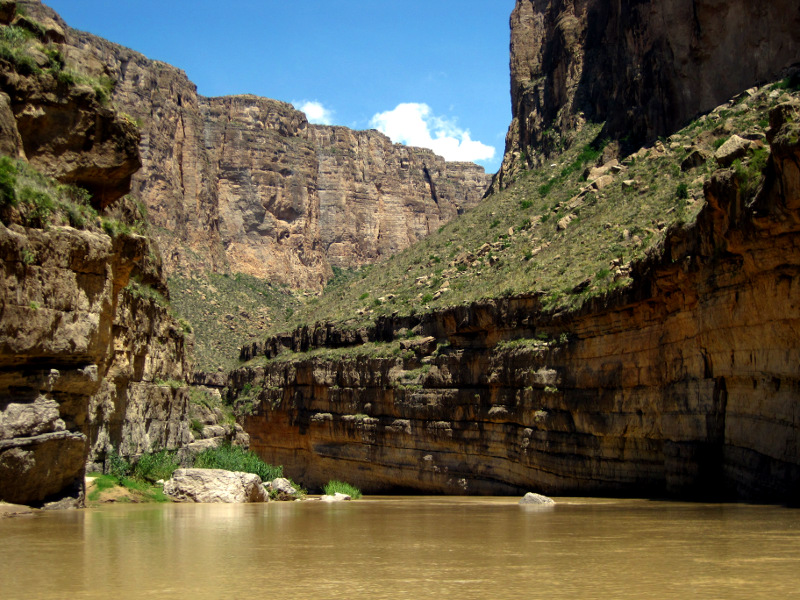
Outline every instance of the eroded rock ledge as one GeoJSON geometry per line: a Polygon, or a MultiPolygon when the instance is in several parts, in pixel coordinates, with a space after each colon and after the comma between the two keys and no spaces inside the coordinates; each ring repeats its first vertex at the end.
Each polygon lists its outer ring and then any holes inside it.
{"type": "Polygon", "coordinates": [[[267,362],[231,374],[231,396],[255,404],[245,423],[254,450],[309,486],[319,486],[332,477],[345,479],[369,493],[401,489],[453,493],[520,493],[534,488],[549,494],[616,494],[738,498],[797,501],[800,493],[800,301],[800,139],[796,105],[786,105],[771,112],[771,157],[756,197],[745,196],[733,169],[719,170],[705,186],[706,206],[694,224],[672,229],[658,253],[633,266],[632,284],[569,313],[544,312],[536,295],[499,299],[415,317],[389,318],[356,332],[321,323],[243,350],[245,360],[264,353],[267,362]]]}

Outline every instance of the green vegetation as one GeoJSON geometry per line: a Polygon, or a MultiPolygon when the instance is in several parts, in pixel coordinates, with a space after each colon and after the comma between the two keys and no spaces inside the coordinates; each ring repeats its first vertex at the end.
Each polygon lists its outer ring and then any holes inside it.
{"type": "Polygon", "coordinates": [[[221,469],[251,473],[258,475],[265,483],[283,476],[282,466],[273,466],[264,462],[254,453],[230,444],[226,444],[218,448],[208,449],[197,455],[194,464],[195,468],[206,468],[221,469]]]}
{"type": "MultiPolygon", "coordinates": [[[[197,368],[201,370],[214,371],[221,366],[227,369],[238,367],[238,353],[242,345],[263,338],[269,328],[280,328],[295,309],[301,305],[301,299],[287,288],[244,274],[227,275],[219,274],[208,274],[204,276],[173,276],[168,281],[172,310],[195,334],[195,355],[197,368]]],[[[348,281],[348,275],[340,270],[340,281],[348,281]]]]}
{"type": "Polygon", "coordinates": [[[28,227],[39,228],[46,228],[50,226],[67,225],[80,229],[97,230],[100,220],[98,214],[90,204],[91,196],[86,190],[73,185],[66,185],[44,175],[24,161],[2,156],[0,160],[0,221],[7,225],[15,222],[28,227]]]}
{"type": "MultiPolygon", "coordinates": [[[[243,366],[258,366],[273,363],[281,363],[292,362],[299,359],[308,360],[352,360],[396,357],[404,359],[412,359],[415,355],[412,350],[404,350],[399,339],[392,342],[369,342],[362,344],[337,348],[323,347],[313,349],[306,352],[296,352],[286,351],[273,358],[268,360],[264,357],[257,357],[248,362],[243,366]]],[[[239,393],[238,399],[257,396],[259,392],[258,388],[248,382],[239,393]]],[[[422,340],[421,336],[406,337],[407,341],[422,340]]]]}
{"type": "Polygon", "coordinates": [[[324,493],[331,496],[337,493],[340,493],[348,495],[354,500],[361,498],[362,494],[360,490],[350,484],[336,480],[330,480],[324,487],[324,493]]]}
{"type": "MultiPolygon", "coordinates": [[[[541,294],[546,310],[556,311],[578,307],[591,298],[629,284],[629,264],[653,251],[663,240],[670,227],[693,222],[704,205],[703,184],[719,167],[712,155],[736,130],[763,135],[768,111],[792,93],[787,82],[782,95],[771,97],[768,87],[699,118],[671,136],[620,161],[600,187],[585,180],[585,174],[600,161],[606,142],[598,138],[602,124],[588,124],[577,134],[570,148],[544,161],[547,166],[522,172],[508,187],[393,258],[332,280],[319,298],[297,310],[285,323],[270,330],[285,330],[315,322],[339,322],[343,328],[359,328],[382,316],[438,310],[501,295],[541,294]],[[680,168],[687,155],[697,147],[712,157],[697,167],[680,168]]],[[[769,149],[754,150],[734,166],[743,191],[750,196],[757,191],[769,149]]]]}
{"type": "MultiPolygon", "coordinates": [[[[133,502],[170,502],[169,498],[164,495],[161,485],[154,482],[171,478],[175,470],[180,467],[177,457],[177,452],[165,450],[153,453],[145,453],[132,464],[119,455],[114,448],[107,455],[107,473],[100,475],[95,478],[87,499],[93,502],[102,501],[109,491],[115,492],[114,501],[133,502]]],[[[253,453],[229,444],[217,448],[205,450],[196,456],[193,466],[197,468],[210,468],[251,473],[258,475],[264,483],[283,476],[282,466],[275,467],[264,462],[253,453]]],[[[300,486],[293,483],[300,496],[305,495],[305,490],[300,486]]]]}
{"type": "Polygon", "coordinates": [[[133,474],[134,478],[155,483],[160,480],[168,480],[179,466],[177,458],[177,453],[173,451],[163,450],[155,453],[149,453],[142,455],[133,468],[133,474]]]}
{"type": "MultiPolygon", "coordinates": [[[[231,425],[235,425],[235,417],[233,411],[233,407],[225,403],[219,395],[215,395],[205,388],[192,387],[189,391],[189,398],[191,404],[204,407],[222,416],[222,422],[231,425]]],[[[203,424],[196,419],[192,419],[192,429],[200,433],[203,428],[203,424]]]]}
{"type": "Polygon", "coordinates": [[[28,17],[16,24],[0,27],[0,58],[12,64],[20,74],[41,76],[48,75],[54,78],[58,85],[69,87],[80,85],[91,87],[94,91],[96,99],[102,104],[109,104],[116,84],[114,80],[106,76],[92,77],[69,68],[65,57],[57,45],[45,42],[46,31],[44,26],[28,17]]]}
{"type": "Polygon", "coordinates": [[[757,188],[761,184],[763,170],[766,166],[769,155],[768,149],[763,148],[757,148],[745,163],[740,159],[734,162],[733,167],[738,181],[744,197],[748,198],[754,194],[757,188]]]}
{"type": "Polygon", "coordinates": [[[149,300],[164,308],[169,307],[169,302],[162,293],[152,287],[151,285],[143,283],[139,275],[133,275],[130,279],[128,285],[123,289],[129,294],[135,298],[149,300]]]}
{"type": "Polygon", "coordinates": [[[24,75],[38,74],[41,70],[31,52],[31,50],[36,44],[36,37],[32,32],[25,28],[14,25],[0,27],[0,59],[6,60],[14,66],[18,72],[24,75]]]}
{"type": "Polygon", "coordinates": [[[123,488],[128,493],[114,500],[118,502],[170,502],[170,500],[163,492],[161,485],[153,485],[144,481],[130,477],[118,478],[109,474],[97,476],[86,498],[91,502],[95,502],[102,501],[104,492],[112,491],[116,488],[123,488]]]}
{"type": "Polygon", "coordinates": [[[160,485],[154,485],[153,482],[164,477],[154,477],[158,473],[172,473],[177,464],[170,470],[170,464],[174,462],[174,454],[165,451],[151,455],[143,455],[135,467],[118,454],[116,450],[112,450],[108,456],[108,473],[96,477],[87,497],[90,502],[100,501],[106,492],[112,491],[119,487],[125,490],[121,496],[114,500],[124,502],[169,502],[160,485]]]}

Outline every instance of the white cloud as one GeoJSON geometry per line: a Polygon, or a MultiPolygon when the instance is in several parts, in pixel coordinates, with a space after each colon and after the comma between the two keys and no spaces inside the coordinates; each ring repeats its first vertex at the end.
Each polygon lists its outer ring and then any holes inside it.
{"type": "Polygon", "coordinates": [[[449,161],[491,161],[496,153],[496,148],[471,139],[469,130],[459,129],[454,120],[434,115],[430,107],[423,103],[401,103],[395,109],[374,115],[370,122],[370,126],[384,133],[396,143],[429,148],[449,161]]]}
{"type": "Polygon", "coordinates": [[[292,102],[292,104],[300,110],[305,113],[309,122],[314,124],[329,125],[333,124],[333,111],[324,107],[324,106],[320,101],[313,101],[292,102]]]}

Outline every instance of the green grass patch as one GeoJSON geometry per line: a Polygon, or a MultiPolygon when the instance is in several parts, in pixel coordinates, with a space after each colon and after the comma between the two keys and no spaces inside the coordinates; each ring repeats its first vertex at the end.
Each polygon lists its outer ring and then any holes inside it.
{"type": "Polygon", "coordinates": [[[177,452],[165,450],[162,451],[154,453],[149,453],[142,455],[133,468],[133,477],[137,479],[153,483],[159,480],[168,480],[179,466],[177,458],[177,452]]]}
{"type": "Polygon", "coordinates": [[[119,479],[111,474],[105,474],[95,477],[92,491],[88,494],[87,499],[91,501],[97,501],[103,491],[110,489],[119,485],[119,479]]]}
{"type": "Polygon", "coordinates": [[[98,230],[100,220],[97,212],[91,205],[91,196],[88,191],[75,185],[63,184],[41,173],[24,161],[2,156],[0,160],[0,222],[7,225],[14,222],[27,227],[38,228],[47,228],[51,226],[68,225],[77,229],[98,230]]]}
{"type": "Polygon", "coordinates": [[[349,495],[354,500],[361,498],[362,494],[360,490],[354,486],[348,483],[336,480],[332,480],[325,484],[323,490],[325,495],[333,496],[334,494],[339,493],[349,495]]]}
{"type": "MultiPolygon", "coordinates": [[[[337,322],[349,330],[365,326],[384,316],[417,314],[509,294],[541,293],[547,310],[573,309],[592,298],[625,286],[631,281],[623,276],[611,276],[618,266],[640,259],[660,244],[670,226],[693,222],[704,205],[703,186],[717,167],[714,160],[684,173],[680,168],[688,147],[697,146],[712,154],[733,132],[760,129],[770,110],[786,96],[770,98],[768,86],[742,100],[737,106],[704,115],[669,138],[663,149],[645,148],[630,157],[620,156],[620,172],[610,171],[613,180],[600,190],[587,190],[583,174],[603,154],[603,143],[597,140],[603,124],[589,123],[576,134],[571,147],[547,160],[548,166],[522,172],[510,185],[389,260],[360,269],[358,275],[331,283],[313,305],[302,306],[283,324],[270,329],[275,333],[318,322],[337,322]],[[393,297],[380,305],[365,302],[366,298],[393,297]],[[572,217],[565,229],[558,224],[566,216],[572,217]],[[635,185],[622,185],[627,180],[635,181],[635,185]],[[578,286],[588,279],[589,286],[578,286]],[[440,287],[430,286],[435,279],[440,287]]],[[[737,165],[737,174],[746,193],[753,194],[759,186],[768,151],[755,151],[737,165]]]]}
{"type": "MultiPolygon", "coordinates": [[[[195,335],[195,363],[198,370],[215,371],[220,366],[226,369],[232,369],[239,365],[238,357],[240,347],[248,342],[263,339],[270,328],[281,328],[296,309],[302,305],[300,298],[287,287],[275,284],[245,274],[223,275],[218,273],[186,277],[175,275],[168,280],[172,309],[177,317],[187,323],[195,335]]],[[[337,281],[343,286],[354,277],[353,272],[340,270],[337,281]]]]}
{"type": "Polygon", "coordinates": [[[261,477],[262,481],[267,482],[279,477],[283,477],[283,470],[281,466],[273,466],[264,462],[254,453],[229,444],[225,444],[218,448],[208,449],[197,455],[194,464],[195,468],[206,468],[253,473],[261,477]]]}

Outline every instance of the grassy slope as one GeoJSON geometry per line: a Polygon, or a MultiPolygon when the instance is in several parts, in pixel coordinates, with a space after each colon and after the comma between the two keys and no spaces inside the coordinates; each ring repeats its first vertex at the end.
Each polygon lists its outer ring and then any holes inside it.
{"type": "MultiPolygon", "coordinates": [[[[666,230],[673,222],[693,220],[703,205],[702,184],[718,166],[713,156],[705,165],[683,172],[680,165],[694,147],[701,147],[710,155],[735,132],[763,138],[769,108],[798,94],[780,84],[762,88],[753,96],[745,95],[703,116],[673,136],[622,160],[622,172],[613,173],[613,182],[596,193],[576,198],[587,184],[583,173],[596,162],[602,144],[595,139],[601,125],[586,125],[573,147],[543,168],[523,173],[514,184],[407,250],[378,265],[373,265],[328,286],[322,296],[313,298],[286,323],[291,326],[320,321],[345,321],[353,327],[370,321],[382,314],[410,314],[507,294],[542,292],[551,307],[576,305],[586,298],[627,282],[625,264],[641,257],[662,240],[666,230]],[[570,214],[573,219],[564,230],[557,223],[570,214]]],[[[745,175],[759,176],[768,152],[761,149],[734,166],[745,175]]]]}
{"type": "Polygon", "coordinates": [[[237,363],[239,348],[244,344],[263,337],[270,327],[282,328],[286,320],[301,303],[297,296],[287,289],[247,275],[209,274],[205,276],[184,277],[176,276],[169,278],[169,284],[172,308],[179,317],[188,322],[195,335],[195,360],[197,370],[215,371],[220,366],[226,369],[234,367],[237,363]]]}
{"type": "MultiPolygon", "coordinates": [[[[626,265],[658,245],[671,223],[693,220],[704,204],[702,185],[719,166],[713,157],[703,165],[683,172],[681,163],[695,147],[711,155],[734,133],[764,138],[770,108],[800,94],[785,83],[760,88],[754,96],[745,95],[700,118],[669,138],[623,159],[621,172],[611,172],[613,181],[603,189],[578,196],[587,185],[584,173],[598,162],[602,146],[596,139],[602,125],[589,123],[579,134],[574,145],[543,168],[522,173],[513,184],[405,251],[381,263],[356,270],[338,271],[322,294],[303,301],[302,295],[245,275],[210,275],[205,278],[171,278],[172,309],[194,327],[198,369],[235,368],[240,345],[309,323],[332,321],[355,327],[369,323],[382,314],[423,312],[506,294],[542,292],[550,308],[576,306],[589,297],[627,283],[626,265]],[[563,230],[557,225],[566,216],[574,218],[563,230]]],[[[734,166],[744,175],[757,179],[767,155],[767,149],[754,152],[734,166]]]]}

